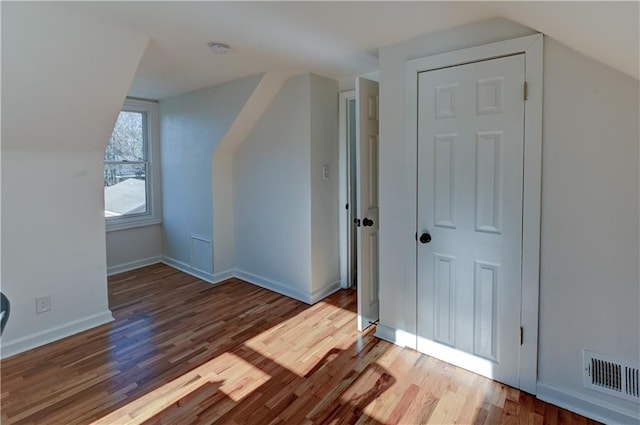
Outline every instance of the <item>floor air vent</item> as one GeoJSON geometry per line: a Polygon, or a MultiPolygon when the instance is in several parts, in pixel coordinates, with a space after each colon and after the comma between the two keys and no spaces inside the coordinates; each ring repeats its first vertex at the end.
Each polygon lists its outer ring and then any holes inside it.
{"type": "Polygon", "coordinates": [[[640,367],[624,361],[608,356],[584,350],[584,375],[585,387],[615,396],[640,403],[640,367]]]}

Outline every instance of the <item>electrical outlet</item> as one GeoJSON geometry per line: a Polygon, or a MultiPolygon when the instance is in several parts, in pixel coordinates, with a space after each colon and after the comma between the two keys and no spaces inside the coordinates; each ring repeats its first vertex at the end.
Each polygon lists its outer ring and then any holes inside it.
{"type": "Polygon", "coordinates": [[[51,310],[51,297],[52,296],[49,295],[45,296],[36,298],[36,314],[40,314],[51,310]]]}

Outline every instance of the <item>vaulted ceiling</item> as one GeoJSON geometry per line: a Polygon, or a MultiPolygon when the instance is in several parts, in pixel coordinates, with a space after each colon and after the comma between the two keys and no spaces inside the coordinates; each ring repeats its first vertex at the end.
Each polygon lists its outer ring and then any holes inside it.
{"type": "Polygon", "coordinates": [[[129,95],[160,99],[261,72],[278,70],[295,71],[310,71],[339,79],[377,70],[377,48],[425,34],[493,17],[506,18],[535,29],[593,58],[634,77],[639,79],[640,10],[638,2],[324,2],[133,2],[70,2],[60,6],[147,35],[151,40],[142,59],[129,95]],[[228,55],[213,55],[206,44],[211,40],[231,44],[232,50],[228,55]]]}

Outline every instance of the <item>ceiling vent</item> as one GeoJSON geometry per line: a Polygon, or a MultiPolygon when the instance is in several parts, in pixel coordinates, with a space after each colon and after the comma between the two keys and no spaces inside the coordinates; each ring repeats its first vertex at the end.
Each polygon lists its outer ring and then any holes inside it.
{"type": "Polygon", "coordinates": [[[640,367],[634,365],[630,362],[626,362],[612,357],[586,350],[584,350],[584,377],[585,387],[594,390],[638,403],[640,403],[640,367]]]}

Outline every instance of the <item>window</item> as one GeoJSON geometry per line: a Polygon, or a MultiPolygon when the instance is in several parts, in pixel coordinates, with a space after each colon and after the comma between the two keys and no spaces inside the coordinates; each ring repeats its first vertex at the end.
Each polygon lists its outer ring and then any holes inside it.
{"type": "Polygon", "coordinates": [[[127,98],[117,120],[104,155],[104,176],[105,218],[107,231],[160,223],[159,201],[159,186],[157,153],[157,119],[156,104],[152,102],[128,99],[127,98]]]}

